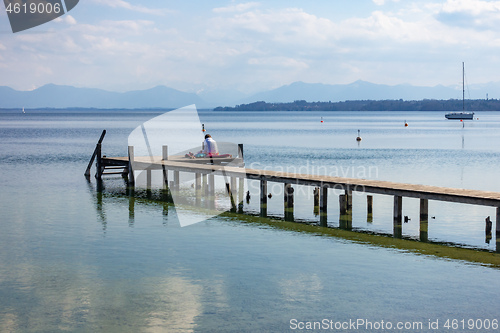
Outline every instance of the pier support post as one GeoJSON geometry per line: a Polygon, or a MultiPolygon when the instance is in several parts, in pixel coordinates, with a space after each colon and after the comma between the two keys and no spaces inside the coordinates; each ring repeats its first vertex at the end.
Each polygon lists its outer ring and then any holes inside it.
{"type": "Polygon", "coordinates": [[[293,194],[294,190],[291,184],[287,183],[284,186],[284,216],[286,221],[293,221],[294,219],[294,198],[293,194]]]}
{"type": "Polygon", "coordinates": [[[135,219],[135,195],[133,192],[129,197],[129,226],[133,226],[135,219]]]}
{"type": "Polygon", "coordinates": [[[260,181],[260,216],[263,217],[267,217],[267,181],[262,179],[260,181]]]}
{"type": "Polygon", "coordinates": [[[243,213],[243,209],[244,191],[244,178],[239,178],[238,195],[238,209],[239,213],[243,213]]]}
{"type": "Polygon", "coordinates": [[[168,145],[163,145],[162,148],[162,160],[166,160],[170,159],[168,157],[168,145]]]}
{"type": "Polygon", "coordinates": [[[147,170],[146,168],[146,189],[148,193],[151,192],[152,186],[152,171],[149,167],[147,170]]]}
{"type": "Polygon", "coordinates": [[[345,215],[347,211],[347,199],[346,195],[339,195],[339,201],[340,215],[345,215]]]}
{"type": "Polygon", "coordinates": [[[202,174],[202,192],[203,196],[207,197],[209,192],[208,193],[207,176],[206,174],[202,174]]]}
{"type": "Polygon", "coordinates": [[[367,221],[368,223],[372,223],[373,221],[373,196],[371,195],[367,195],[367,221]]]}
{"type": "Polygon", "coordinates": [[[320,187],[322,188],[317,188],[320,195],[319,201],[320,207],[320,226],[326,227],[327,225],[327,211],[328,191],[328,187],[324,186],[320,187]]]}
{"type": "Polygon", "coordinates": [[[499,253],[500,253],[500,207],[497,207],[496,210],[496,228],[495,232],[496,236],[496,252],[499,253]]]}
{"type": "Polygon", "coordinates": [[[497,239],[500,238],[500,207],[497,207],[496,210],[496,235],[497,239]]]}
{"type": "Polygon", "coordinates": [[[402,238],[402,196],[394,196],[394,211],[393,215],[394,223],[394,237],[397,238],[402,238]]]}
{"type": "Polygon", "coordinates": [[[102,179],[103,168],[102,163],[102,144],[100,143],[99,142],[96,146],[96,173],[95,178],[100,180],[101,179],[102,179]]]}
{"type": "Polygon", "coordinates": [[[208,182],[209,196],[214,197],[215,195],[215,176],[213,174],[209,174],[208,177],[208,182]]]}
{"type": "Polygon", "coordinates": [[[195,199],[197,207],[200,203],[201,195],[201,174],[199,173],[195,173],[195,199]]]}
{"type": "Polygon", "coordinates": [[[128,175],[128,180],[129,186],[134,187],[135,185],[135,180],[133,166],[135,157],[134,156],[134,146],[128,146],[128,158],[129,156],[128,170],[129,174],[128,175]]]}
{"type": "Polygon", "coordinates": [[[239,157],[243,160],[241,161],[244,161],[244,155],[243,144],[238,144],[238,153],[239,157]]]}
{"type": "Polygon", "coordinates": [[[350,186],[347,186],[345,192],[346,197],[347,201],[346,202],[347,206],[347,210],[351,210],[352,208],[352,190],[350,186]]]}
{"type": "Polygon", "coordinates": [[[232,212],[236,212],[236,205],[233,194],[232,195],[233,190],[231,185],[230,183],[226,183],[226,190],[230,199],[231,207],[230,211],[232,212]]]}
{"type": "Polygon", "coordinates": [[[230,197],[231,206],[231,210],[232,212],[236,212],[236,178],[234,177],[230,177],[230,183],[226,183],[226,187],[229,195],[230,197]]]}
{"type": "MultiPolygon", "coordinates": [[[[163,178],[164,190],[168,190],[168,171],[165,166],[166,165],[162,165],[163,178]]],[[[168,160],[168,147],[167,145],[163,145],[162,148],[162,161],[164,161],[168,160]]]]}
{"type": "Polygon", "coordinates": [[[420,239],[423,243],[428,241],[428,199],[420,199],[420,239]]]}
{"type": "Polygon", "coordinates": [[[313,212],[314,216],[318,216],[320,213],[320,189],[319,187],[315,187],[313,191],[313,198],[314,203],[313,212]]]}
{"type": "Polygon", "coordinates": [[[207,205],[209,209],[215,209],[215,178],[214,174],[210,174],[206,177],[208,177],[208,200],[207,205]]]}
{"type": "Polygon", "coordinates": [[[174,171],[174,190],[178,191],[180,188],[180,172],[178,171],[174,171]]]}
{"type": "Polygon", "coordinates": [[[342,229],[348,230],[352,230],[352,209],[348,207],[348,195],[339,195],[339,205],[340,209],[339,222],[339,227],[342,229]]]}

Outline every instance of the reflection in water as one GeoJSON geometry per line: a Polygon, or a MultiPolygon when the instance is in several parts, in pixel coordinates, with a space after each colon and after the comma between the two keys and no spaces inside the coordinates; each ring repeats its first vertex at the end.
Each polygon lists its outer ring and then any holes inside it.
{"type": "MultiPolygon", "coordinates": [[[[235,213],[234,204],[230,199],[228,191],[216,192],[214,196],[194,196],[189,193],[183,197],[177,193],[178,198],[184,198],[187,204],[174,206],[171,201],[170,190],[140,191],[128,187],[126,193],[118,194],[118,197],[125,195],[128,199],[128,205],[129,227],[134,227],[136,203],[153,203],[161,205],[163,214],[163,226],[168,226],[170,222],[177,220],[177,215],[179,211],[188,219],[199,220],[205,218],[209,215],[220,214],[224,211],[235,213]],[[194,205],[197,210],[192,210],[194,205]]],[[[419,234],[413,238],[403,234],[402,216],[393,219],[392,237],[398,239],[417,239],[425,243],[432,243],[441,244],[443,242],[429,241],[429,231],[428,214],[420,215],[419,234]]],[[[360,231],[357,227],[353,227],[353,220],[352,195],[340,194],[339,199],[339,206],[340,210],[338,228],[342,230],[350,231],[354,230],[360,231]]],[[[103,202],[106,192],[102,185],[96,187],[94,194],[96,205],[96,209],[103,225],[103,230],[106,230],[106,216],[103,202]],[[96,190],[103,189],[102,193],[96,190]]],[[[294,222],[293,203],[293,190],[290,196],[284,195],[284,221],[294,222]],[[291,202],[291,208],[287,206],[291,202]]],[[[328,214],[326,210],[322,210],[316,206],[316,190],[314,190],[314,211],[319,210],[319,226],[328,228],[328,214]]],[[[368,205],[366,220],[369,226],[373,221],[373,197],[367,196],[368,205]]],[[[238,214],[248,215],[253,213],[243,211],[243,203],[239,202],[238,214]]],[[[450,242],[445,243],[450,246],[468,247],[468,245],[450,242]]],[[[492,238],[486,231],[485,243],[489,244],[492,238]]],[[[195,190],[194,186],[192,189],[179,188],[178,192],[195,190]]],[[[500,253],[500,249],[497,241],[495,251],[500,253]]],[[[107,199],[117,198],[116,194],[111,196],[107,199]]],[[[259,216],[266,217],[262,215],[262,208],[259,216]]],[[[387,235],[385,232],[380,234],[387,235]]]]}
{"type": "Polygon", "coordinates": [[[202,312],[203,287],[185,277],[179,272],[170,269],[159,276],[136,279],[132,283],[127,279],[110,279],[105,270],[96,266],[79,267],[59,266],[46,269],[35,265],[17,267],[16,272],[30,272],[21,276],[11,275],[7,285],[12,285],[2,306],[7,306],[0,317],[0,332],[45,331],[78,331],[83,329],[87,331],[116,332],[120,331],[147,332],[162,332],[173,331],[192,332],[196,328],[195,320],[202,312]]]}
{"type": "Polygon", "coordinates": [[[299,276],[295,276],[287,279],[282,279],[279,283],[279,287],[281,288],[281,292],[284,302],[296,302],[300,303],[307,302],[313,302],[317,300],[321,299],[321,294],[324,288],[322,281],[316,274],[312,275],[306,275],[300,274],[299,276]]]}
{"type": "Polygon", "coordinates": [[[194,284],[181,277],[174,276],[158,281],[153,280],[146,285],[153,287],[148,294],[155,295],[152,301],[155,306],[150,312],[146,314],[146,328],[142,331],[147,332],[176,331],[193,332],[195,327],[195,318],[202,313],[201,296],[203,292],[202,287],[194,284]]]}
{"type": "Polygon", "coordinates": [[[0,331],[3,332],[7,333],[14,332],[19,332],[20,328],[19,319],[17,315],[13,313],[4,313],[6,314],[2,314],[2,318],[0,318],[0,331]]]}

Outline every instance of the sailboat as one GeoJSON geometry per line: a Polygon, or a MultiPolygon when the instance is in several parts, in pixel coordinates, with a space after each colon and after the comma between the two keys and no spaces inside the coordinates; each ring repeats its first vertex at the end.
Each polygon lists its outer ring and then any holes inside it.
{"type": "Polygon", "coordinates": [[[465,79],[464,62],[462,62],[462,86],[463,98],[463,102],[462,104],[463,108],[462,112],[456,113],[458,112],[450,113],[449,113],[444,116],[448,119],[459,120],[472,120],[474,116],[474,112],[465,112],[465,79]]]}

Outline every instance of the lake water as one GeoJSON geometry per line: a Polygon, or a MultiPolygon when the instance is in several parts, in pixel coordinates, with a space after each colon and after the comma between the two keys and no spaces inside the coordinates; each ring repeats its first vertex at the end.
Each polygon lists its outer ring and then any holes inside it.
{"type": "MultiPolygon", "coordinates": [[[[373,326],[359,326],[357,331],[380,331],[376,324],[391,323],[395,332],[423,331],[449,332],[444,326],[447,320],[459,320],[456,332],[467,331],[467,320],[474,319],[485,325],[499,319],[500,297],[496,291],[500,285],[500,270],[491,267],[351,242],[347,240],[279,229],[252,222],[250,217],[219,216],[182,229],[168,205],[143,199],[132,201],[122,193],[124,185],[120,178],[105,180],[104,194],[97,193],[95,179],[88,183],[83,174],[101,131],[107,129],[102,151],[109,156],[127,156],[127,136],[135,127],[161,113],[149,111],[102,111],[98,112],[29,111],[0,113],[0,160],[2,185],[0,189],[0,332],[282,332],[297,331],[308,322],[332,321],[333,325],[317,331],[335,331],[335,324],[359,320],[369,321],[373,326]],[[422,329],[396,329],[398,324],[422,323],[422,329]],[[438,329],[429,329],[429,322],[437,323],[438,329]]],[[[445,120],[442,112],[276,112],[220,113],[204,111],[199,116],[215,140],[244,144],[246,167],[493,191],[500,191],[500,112],[476,113],[477,120],[464,123],[445,120]],[[358,144],[355,139],[359,128],[363,140],[358,144]]],[[[495,251],[495,240],[485,243],[484,218],[490,215],[495,222],[494,208],[430,201],[429,239],[434,242],[451,242],[460,246],[495,251]]],[[[392,234],[392,197],[374,195],[373,222],[366,222],[366,195],[356,193],[353,197],[353,228],[381,233],[392,234]]],[[[314,224],[320,219],[313,213],[311,189],[297,190],[295,218],[314,224]]],[[[419,238],[418,200],[404,198],[402,212],[412,220],[403,226],[403,237],[419,238]]],[[[282,185],[270,186],[269,215],[283,217],[282,185]]],[[[328,225],[334,228],[339,225],[338,198],[333,190],[329,198],[328,225]]],[[[248,214],[257,213],[259,205],[255,186],[248,182],[253,199],[243,207],[248,214]]]]}

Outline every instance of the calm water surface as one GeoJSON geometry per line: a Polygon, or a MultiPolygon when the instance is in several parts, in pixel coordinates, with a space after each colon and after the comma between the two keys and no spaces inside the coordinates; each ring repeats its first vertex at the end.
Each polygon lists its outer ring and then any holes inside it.
{"type": "MultiPolygon", "coordinates": [[[[160,112],[135,111],[80,113],[34,111],[26,113],[0,113],[0,160],[2,185],[0,189],[0,332],[294,332],[289,321],[321,321],[325,319],[341,322],[360,319],[376,322],[422,322],[424,331],[429,331],[427,322],[439,320],[440,328],[433,332],[447,332],[443,325],[447,319],[498,319],[500,272],[496,269],[468,263],[418,255],[331,238],[281,230],[222,216],[181,229],[170,206],[139,199],[135,200],[132,211],[129,197],[114,194],[124,189],[121,179],[108,179],[103,196],[97,193],[95,181],[86,182],[83,173],[102,129],[108,129],[103,151],[109,156],[125,156],[128,136],[133,129],[160,112]]],[[[425,112],[225,113],[201,112],[200,117],[216,140],[244,143],[247,167],[251,167],[494,191],[500,191],[500,113],[476,113],[479,119],[465,124],[445,120],[443,113],[425,112]],[[359,128],[363,139],[359,146],[355,139],[359,128]]],[[[496,245],[485,243],[484,217],[496,215],[492,208],[430,201],[429,239],[438,242],[453,242],[464,246],[494,250],[496,245]]],[[[353,224],[354,228],[392,234],[392,197],[375,196],[373,223],[366,222],[365,195],[354,195],[353,224]]],[[[297,190],[296,218],[315,222],[319,219],[313,215],[311,189],[297,190]]],[[[403,213],[414,220],[402,226],[404,237],[418,237],[418,200],[404,199],[403,213]]],[[[271,186],[270,191],[275,194],[269,202],[269,213],[278,217],[283,215],[281,188],[271,186]]],[[[338,226],[338,196],[329,195],[328,225],[338,226]]],[[[257,212],[258,202],[253,198],[245,207],[246,212],[257,212]]],[[[250,181],[251,198],[258,197],[250,181]]],[[[359,331],[377,331],[360,327],[359,331]]]]}

